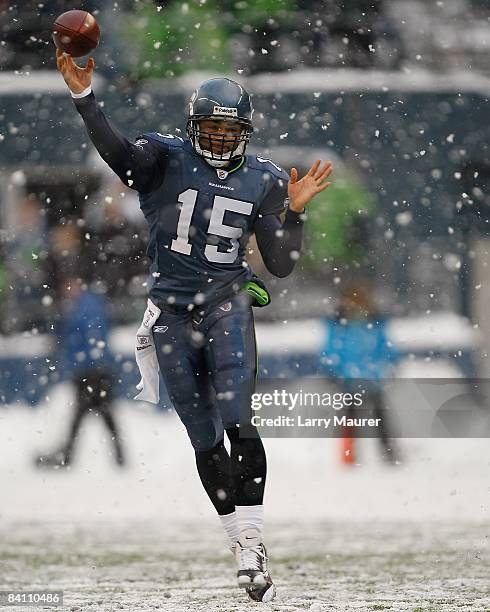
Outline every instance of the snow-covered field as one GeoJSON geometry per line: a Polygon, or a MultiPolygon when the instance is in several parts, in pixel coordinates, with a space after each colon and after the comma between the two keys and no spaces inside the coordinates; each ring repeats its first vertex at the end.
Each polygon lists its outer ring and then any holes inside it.
{"type": "MultiPolygon", "coordinates": [[[[488,573],[488,532],[483,525],[453,522],[438,523],[357,521],[294,521],[274,523],[269,530],[268,544],[271,556],[271,568],[278,587],[277,600],[264,607],[277,611],[358,611],[362,610],[476,612],[490,609],[488,573]]],[[[150,520],[86,521],[73,523],[31,522],[2,532],[2,588],[55,588],[64,591],[66,610],[141,610],[242,612],[261,604],[250,603],[236,586],[231,555],[221,547],[219,531],[207,521],[167,522],[154,517],[150,520]]]]}
{"type": "MultiPolygon", "coordinates": [[[[120,403],[117,408],[128,454],[128,469],[113,466],[110,441],[95,417],[86,422],[75,464],[67,471],[37,471],[32,460],[38,451],[52,450],[63,437],[70,409],[70,386],[55,386],[49,403],[35,410],[21,406],[0,410],[0,589],[57,589],[65,591],[65,610],[93,610],[242,611],[254,606],[235,585],[233,561],[209,501],[201,490],[187,436],[174,415],[162,415],[133,403],[120,403]]],[[[268,607],[273,610],[348,611],[352,610],[475,611],[490,610],[490,518],[490,446],[487,439],[400,440],[403,462],[397,467],[384,466],[378,457],[375,440],[362,440],[359,466],[350,469],[340,464],[338,441],[317,439],[265,439],[269,465],[266,501],[266,535],[271,571],[278,585],[278,598],[268,607]]]]}

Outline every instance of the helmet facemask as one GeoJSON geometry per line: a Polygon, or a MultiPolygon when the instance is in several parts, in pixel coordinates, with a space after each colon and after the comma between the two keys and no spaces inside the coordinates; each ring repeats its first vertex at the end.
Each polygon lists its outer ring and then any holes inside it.
{"type": "Polygon", "coordinates": [[[234,123],[238,122],[241,126],[241,132],[236,134],[205,131],[201,130],[200,121],[205,120],[222,121],[226,123],[227,119],[220,116],[197,116],[195,115],[187,121],[186,131],[196,152],[204,158],[204,160],[212,166],[218,168],[224,167],[234,160],[239,159],[243,156],[253,130],[251,122],[247,120],[232,118],[234,123]]]}
{"type": "Polygon", "coordinates": [[[194,150],[198,154],[209,164],[216,168],[221,168],[242,157],[253,130],[252,123],[253,107],[250,95],[239,83],[227,78],[218,77],[210,79],[200,84],[193,93],[189,101],[189,117],[186,130],[194,150]],[[229,122],[228,129],[223,130],[223,125],[229,122]],[[203,121],[209,122],[207,126],[202,126],[203,121]]]}

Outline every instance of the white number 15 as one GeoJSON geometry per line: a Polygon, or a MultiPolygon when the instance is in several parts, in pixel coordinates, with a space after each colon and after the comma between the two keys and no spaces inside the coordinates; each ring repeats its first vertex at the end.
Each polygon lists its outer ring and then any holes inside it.
{"type": "MultiPolygon", "coordinates": [[[[225,252],[220,252],[216,245],[207,244],[204,253],[209,262],[226,263],[233,263],[238,255],[239,239],[244,231],[240,228],[223,224],[225,212],[230,211],[247,215],[251,215],[253,208],[253,203],[217,195],[213,199],[208,229],[208,234],[215,235],[230,239],[231,248],[225,252]]],[[[189,231],[198,193],[196,189],[188,189],[179,195],[178,200],[182,205],[177,226],[177,237],[172,240],[170,249],[186,255],[190,255],[192,246],[189,240],[189,231]]]]}

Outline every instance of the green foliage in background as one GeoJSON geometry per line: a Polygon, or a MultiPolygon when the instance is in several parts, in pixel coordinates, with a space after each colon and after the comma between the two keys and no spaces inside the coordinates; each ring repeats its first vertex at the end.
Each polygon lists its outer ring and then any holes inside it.
{"type": "Polygon", "coordinates": [[[151,77],[167,77],[178,76],[189,70],[201,70],[222,71],[227,69],[224,53],[226,38],[226,28],[215,18],[219,11],[218,3],[213,0],[209,0],[204,4],[194,2],[174,3],[159,10],[154,3],[144,4],[136,8],[134,16],[123,29],[123,35],[126,39],[130,50],[129,77],[136,79],[151,77]]]}
{"type": "Polygon", "coordinates": [[[280,20],[283,24],[294,20],[294,14],[298,7],[296,0],[238,0],[235,2],[229,2],[229,10],[228,14],[231,15],[236,26],[250,25],[256,27],[266,24],[268,20],[273,19],[280,20]]]}
{"type": "Polygon", "coordinates": [[[216,0],[190,0],[186,2],[163,3],[159,7],[153,2],[143,2],[135,7],[133,17],[125,22],[121,29],[121,34],[127,46],[127,53],[129,77],[135,79],[179,76],[191,70],[201,70],[215,72],[227,72],[230,68],[230,56],[228,44],[231,34],[251,28],[260,28],[261,24],[265,26],[270,19],[277,18],[283,21],[293,19],[296,0],[240,0],[236,2],[220,2],[216,0]]]}
{"type": "Polygon", "coordinates": [[[302,259],[302,266],[304,270],[315,274],[319,273],[332,265],[350,263],[355,260],[362,259],[363,254],[360,250],[360,242],[356,234],[369,220],[370,215],[374,210],[375,206],[373,201],[362,185],[354,179],[348,178],[339,178],[334,181],[330,187],[316,196],[308,205],[307,210],[308,220],[305,226],[304,255],[302,259]],[[352,240],[355,235],[357,240],[352,240]]]}

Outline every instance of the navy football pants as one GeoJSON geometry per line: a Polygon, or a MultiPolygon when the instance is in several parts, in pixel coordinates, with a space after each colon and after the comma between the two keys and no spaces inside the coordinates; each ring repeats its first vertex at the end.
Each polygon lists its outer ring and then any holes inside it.
{"type": "Polygon", "coordinates": [[[161,374],[174,407],[186,429],[195,451],[206,451],[212,449],[223,440],[225,429],[236,427],[240,421],[240,414],[249,414],[251,393],[255,390],[256,364],[256,350],[254,324],[250,296],[242,292],[226,302],[205,312],[196,310],[181,314],[162,312],[153,329],[153,335],[161,374]]]}

